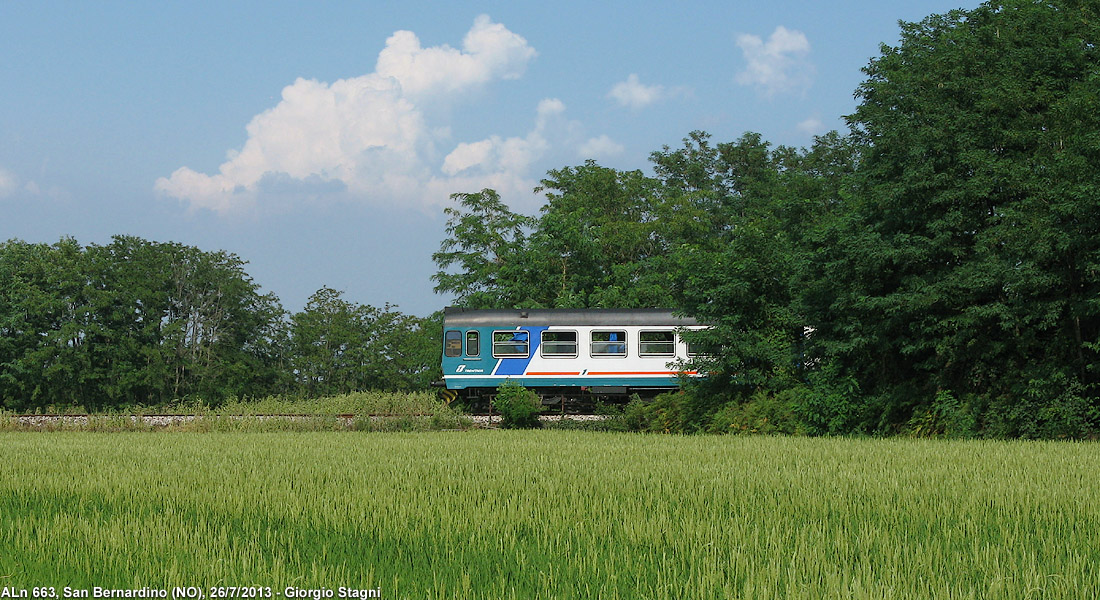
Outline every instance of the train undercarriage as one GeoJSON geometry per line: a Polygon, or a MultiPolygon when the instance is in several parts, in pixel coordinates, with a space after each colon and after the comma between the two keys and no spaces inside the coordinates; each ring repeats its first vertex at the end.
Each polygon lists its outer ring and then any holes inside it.
{"type": "MultiPolygon", "coordinates": [[[[623,407],[636,397],[644,401],[651,400],[660,394],[678,389],[665,387],[655,388],[615,386],[601,387],[573,387],[531,388],[539,397],[545,414],[580,415],[598,414],[606,407],[623,407]]],[[[459,408],[471,415],[485,415],[494,413],[493,403],[497,391],[493,388],[468,388],[459,390],[444,390],[443,395],[450,405],[459,408]]]]}

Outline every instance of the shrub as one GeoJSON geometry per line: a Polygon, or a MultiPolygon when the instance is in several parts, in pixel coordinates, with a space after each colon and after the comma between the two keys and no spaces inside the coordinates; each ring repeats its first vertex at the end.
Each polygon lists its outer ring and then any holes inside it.
{"type": "Polygon", "coordinates": [[[794,415],[793,406],[802,390],[793,389],[772,393],[762,390],[755,391],[747,400],[737,400],[727,403],[713,415],[708,424],[707,431],[711,433],[764,434],[791,434],[800,433],[803,429],[794,415]]]}
{"type": "Polygon", "coordinates": [[[659,433],[685,433],[697,430],[697,423],[691,418],[694,395],[684,391],[662,393],[650,401],[643,401],[636,395],[627,406],[622,417],[626,428],[630,430],[659,433]]]}
{"type": "Polygon", "coordinates": [[[977,420],[969,402],[960,401],[949,390],[940,390],[935,396],[930,407],[918,411],[909,422],[906,428],[909,434],[920,437],[973,438],[977,428],[977,420]]]}
{"type": "Polygon", "coordinates": [[[1100,428],[1100,408],[1095,403],[1097,390],[1080,382],[1077,378],[1060,373],[1040,373],[1027,373],[1026,383],[1017,387],[1014,394],[993,398],[982,414],[982,433],[984,437],[1000,438],[1051,439],[1086,439],[1095,436],[1100,428]]]}
{"type": "Polygon", "coordinates": [[[852,376],[844,374],[836,363],[827,363],[823,368],[809,374],[809,386],[799,386],[786,391],[790,394],[791,406],[795,418],[804,432],[813,435],[841,435],[859,432],[866,428],[869,410],[858,383],[852,376]]]}
{"type": "Polygon", "coordinates": [[[541,402],[537,394],[514,381],[506,380],[497,389],[494,405],[502,418],[502,428],[537,428],[541,426],[537,415],[542,411],[541,402]]]}
{"type": "Polygon", "coordinates": [[[469,429],[472,427],[472,421],[457,410],[449,406],[440,406],[433,414],[430,420],[432,430],[469,429]]]}

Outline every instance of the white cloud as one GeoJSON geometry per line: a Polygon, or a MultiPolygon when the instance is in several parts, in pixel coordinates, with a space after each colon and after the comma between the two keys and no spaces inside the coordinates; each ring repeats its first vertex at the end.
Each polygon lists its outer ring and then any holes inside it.
{"type": "Polygon", "coordinates": [[[376,73],[382,77],[390,77],[398,81],[404,93],[412,96],[431,93],[459,91],[468,86],[486,83],[495,79],[515,79],[523,75],[527,62],[537,54],[524,38],[510,31],[501,24],[492,23],[487,15],[480,15],[464,39],[462,52],[447,45],[429,48],[421,48],[419,40],[412,31],[398,31],[387,40],[385,49],[380,52],[376,66],[376,73]]]}
{"type": "Polygon", "coordinates": [[[660,101],[672,98],[687,96],[691,95],[691,89],[682,86],[668,87],[661,85],[646,85],[641,83],[639,77],[635,74],[630,74],[626,80],[615,84],[608,93],[606,97],[614,101],[620,106],[638,110],[660,101]]]}
{"type": "Polygon", "coordinates": [[[809,41],[802,32],[778,26],[765,43],[760,37],[748,34],[738,35],[737,43],[747,63],[746,69],[737,75],[736,81],[743,85],[751,85],[768,97],[778,93],[804,91],[811,83],[814,69],[807,59],[810,49],[809,41]]]}
{"type": "Polygon", "coordinates": [[[550,144],[547,138],[552,122],[556,121],[565,111],[565,106],[559,99],[543,99],[537,107],[535,128],[524,137],[503,138],[495,136],[477,142],[460,144],[443,160],[443,172],[448,175],[455,175],[461,172],[499,173],[525,173],[534,161],[543,156],[549,148],[550,144]]]}
{"type": "Polygon", "coordinates": [[[667,93],[664,86],[658,85],[649,86],[642,84],[636,74],[630,74],[626,81],[615,84],[607,95],[607,97],[614,100],[621,106],[637,109],[643,108],[663,98],[667,93]]]}
{"type": "Polygon", "coordinates": [[[0,167],[0,198],[8,196],[14,193],[19,188],[19,182],[16,176],[12,173],[0,167]]]}
{"type": "Polygon", "coordinates": [[[473,143],[461,143],[445,158],[442,169],[447,175],[454,175],[460,172],[479,165],[485,164],[489,161],[494,148],[494,140],[488,139],[473,143]]]}
{"type": "Polygon", "coordinates": [[[602,135],[597,137],[591,138],[581,145],[578,152],[581,157],[586,159],[591,158],[601,158],[621,154],[624,150],[624,146],[616,142],[606,135],[602,135]]]}
{"type": "Polygon", "coordinates": [[[796,127],[799,132],[808,136],[817,136],[823,134],[826,130],[824,125],[820,118],[815,117],[811,117],[799,123],[796,127]]]}
{"type": "MultiPolygon", "coordinates": [[[[449,128],[429,123],[422,108],[424,102],[450,100],[494,80],[519,78],[536,53],[522,37],[480,15],[466,35],[461,51],[445,45],[423,49],[414,33],[400,30],[391,36],[380,53],[373,73],[328,83],[300,78],[283,90],[280,103],[255,117],[246,127],[248,138],[240,151],[230,151],[216,174],[210,175],[182,167],[155,182],[155,190],[193,206],[221,212],[246,209],[260,202],[274,188],[308,198],[310,188],[330,193],[337,188],[355,197],[378,202],[401,202],[421,206],[445,204],[449,192],[438,195],[444,181],[436,171],[452,176],[488,161],[494,149],[496,170],[515,171],[510,177],[517,178],[540,148],[539,123],[528,137],[500,140],[501,148],[492,140],[460,145],[438,166],[436,146],[449,128]]],[[[540,104],[540,120],[545,108],[540,104]]]]}

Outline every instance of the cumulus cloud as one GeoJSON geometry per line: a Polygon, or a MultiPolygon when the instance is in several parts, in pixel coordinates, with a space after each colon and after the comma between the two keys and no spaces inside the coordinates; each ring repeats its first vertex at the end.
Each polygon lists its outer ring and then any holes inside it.
{"type": "Polygon", "coordinates": [[[602,135],[597,137],[591,138],[581,145],[578,152],[581,157],[586,159],[593,158],[600,158],[612,156],[620,154],[624,151],[624,146],[606,135],[602,135]]]}
{"type": "Polygon", "coordinates": [[[241,150],[231,150],[215,174],[199,173],[185,166],[155,182],[156,191],[197,207],[222,212],[249,208],[279,189],[282,196],[310,197],[337,192],[379,202],[402,202],[421,206],[445,203],[447,194],[436,198],[445,180],[438,174],[455,175],[493,159],[498,170],[523,169],[539,150],[539,123],[529,137],[461,144],[438,166],[436,147],[447,129],[429,123],[422,106],[427,101],[448,101],[495,80],[519,78],[536,53],[523,38],[485,16],[477,18],[458,49],[445,45],[423,48],[415,33],[398,30],[386,42],[372,73],[329,83],[300,78],[284,89],[277,105],[253,118],[246,128],[248,137],[241,150]],[[519,147],[519,156],[497,144],[519,147]]]}
{"type": "Polygon", "coordinates": [[[817,136],[823,134],[826,130],[824,125],[820,118],[815,117],[811,117],[799,123],[796,127],[799,132],[808,136],[817,136]]]}
{"type": "Polygon", "coordinates": [[[527,63],[537,54],[524,38],[510,31],[501,24],[491,22],[487,15],[478,16],[463,42],[463,51],[445,45],[423,49],[416,35],[409,31],[398,31],[387,40],[385,49],[380,52],[375,70],[379,76],[392,78],[399,82],[403,93],[412,96],[440,92],[449,93],[458,92],[471,85],[483,84],[496,79],[516,79],[523,75],[527,63]]]}
{"type": "Polygon", "coordinates": [[[758,36],[747,34],[737,36],[737,44],[742,52],[747,64],[745,70],[736,75],[736,80],[739,84],[752,86],[768,97],[781,93],[804,91],[811,83],[814,70],[807,58],[810,51],[810,45],[805,35],[798,30],[789,30],[779,25],[768,38],[766,42],[758,36]]]}
{"type": "Polygon", "coordinates": [[[504,138],[493,136],[487,139],[472,143],[460,143],[443,161],[443,172],[448,175],[456,175],[463,172],[499,173],[508,172],[526,172],[533,162],[544,155],[549,147],[547,136],[553,122],[565,112],[565,106],[559,99],[545,99],[539,103],[536,113],[535,127],[527,136],[504,138]]]}
{"type": "Polygon", "coordinates": [[[630,74],[626,81],[615,84],[606,96],[622,106],[637,109],[643,108],[663,98],[667,93],[663,85],[643,85],[636,74],[630,74]]]}
{"type": "Polygon", "coordinates": [[[0,198],[8,196],[14,193],[19,188],[19,181],[13,173],[2,168],[0,168],[0,198]]]}

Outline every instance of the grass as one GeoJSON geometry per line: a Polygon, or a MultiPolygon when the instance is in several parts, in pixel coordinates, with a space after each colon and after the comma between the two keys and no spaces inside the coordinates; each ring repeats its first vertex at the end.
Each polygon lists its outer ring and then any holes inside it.
{"type": "MultiPolygon", "coordinates": [[[[167,405],[140,406],[127,406],[110,412],[116,414],[132,415],[166,414],[185,415],[263,415],[282,414],[305,415],[432,415],[443,403],[435,392],[399,392],[365,391],[318,398],[299,398],[284,396],[272,396],[261,398],[231,398],[214,406],[198,401],[181,400],[167,405]]],[[[35,412],[48,415],[69,414],[84,414],[88,412],[83,406],[51,406],[35,412]]]]}
{"type": "Polygon", "coordinates": [[[82,407],[59,410],[52,406],[43,415],[80,415],[73,418],[60,419],[22,420],[15,415],[0,410],[0,431],[42,430],[111,432],[160,430],[202,432],[224,432],[335,431],[351,429],[359,431],[418,431],[464,429],[472,428],[472,421],[430,392],[357,392],[338,396],[307,399],[276,397],[242,400],[234,399],[214,407],[194,402],[183,402],[166,406],[148,407],[140,406],[104,413],[85,415],[82,407]],[[155,423],[142,417],[151,415],[170,415],[195,416],[195,419],[155,423]]]}
{"type": "Polygon", "coordinates": [[[178,434],[0,433],[0,586],[113,587],[242,585],[380,589],[385,598],[1079,598],[1100,597],[1100,445],[1085,443],[652,436],[564,431],[478,431],[428,434],[270,433],[178,434]]]}
{"type": "Polygon", "coordinates": [[[327,415],[350,414],[365,416],[370,415],[432,415],[443,405],[434,392],[372,392],[358,392],[314,399],[298,399],[282,397],[269,397],[260,399],[232,400],[224,403],[211,412],[223,415],[303,414],[314,415],[327,415]]]}

